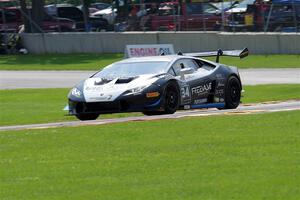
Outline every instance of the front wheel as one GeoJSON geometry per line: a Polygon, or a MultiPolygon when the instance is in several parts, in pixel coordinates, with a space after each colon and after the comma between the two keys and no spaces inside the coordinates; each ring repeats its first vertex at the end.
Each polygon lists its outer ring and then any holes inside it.
{"type": "Polygon", "coordinates": [[[238,106],[240,102],[241,94],[242,87],[241,89],[241,84],[238,78],[234,76],[230,76],[228,80],[226,85],[225,94],[225,109],[233,109],[238,107],[238,106]]]}
{"type": "Polygon", "coordinates": [[[90,120],[94,120],[98,118],[99,116],[99,114],[93,113],[80,113],[75,115],[79,120],[83,121],[90,120]]]}
{"type": "Polygon", "coordinates": [[[164,114],[171,114],[175,113],[179,105],[179,92],[178,87],[175,82],[170,82],[172,83],[168,84],[165,90],[164,109],[164,114]]]}
{"type": "Polygon", "coordinates": [[[156,115],[171,114],[175,113],[179,105],[179,90],[177,84],[174,82],[169,82],[165,89],[164,96],[164,98],[163,111],[144,111],[143,114],[149,116],[156,115]]]}

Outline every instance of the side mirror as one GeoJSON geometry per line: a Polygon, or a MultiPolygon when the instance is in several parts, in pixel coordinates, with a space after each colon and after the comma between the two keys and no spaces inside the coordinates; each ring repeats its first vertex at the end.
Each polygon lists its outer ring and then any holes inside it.
{"type": "Polygon", "coordinates": [[[186,74],[190,74],[194,72],[194,69],[192,68],[184,68],[180,70],[180,74],[182,75],[186,74]]]}

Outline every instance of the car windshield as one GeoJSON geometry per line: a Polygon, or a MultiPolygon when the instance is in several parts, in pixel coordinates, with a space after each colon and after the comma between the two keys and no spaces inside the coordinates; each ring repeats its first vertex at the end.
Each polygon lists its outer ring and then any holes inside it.
{"type": "Polygon", "coordinates": [[[112,79],[124,77],[133,77],[146,74],[157,74],[166,73],[168,69],[168,66],[169,62],[165,61],[149,61],[145,62],[140,62],[120,63],[116,63],[108,66],[101,71],[95,74],[93,77],[98,77],[108,79],[112,79]]]}
{"type": "Polygon", "coordinates": [[[247,5],[252,5],[253,4],[255,0],[245,0],[243,1],[236,6],[236,8],[247,8],[247,5]]]}

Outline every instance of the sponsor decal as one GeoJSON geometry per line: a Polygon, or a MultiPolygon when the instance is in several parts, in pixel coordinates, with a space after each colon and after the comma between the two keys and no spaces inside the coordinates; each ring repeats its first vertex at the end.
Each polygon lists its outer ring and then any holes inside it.
{"type": "Polygon", "coordinates": [[[184,105],[184,109],[186,110],[190,109],[190,105],[184,105]]]}
{"type": "Polygon", "coordinates": [[[91,97],[88,99],[93,100],[99,100],[97,101],[110,100],[112,97],[112,95],[110,95],[104,96],[104,94],[100,94],[100,96],[91,97]]]}
{"type": "Polygon", "coordinates": [[[216,90],[215,93],[216,95],[220,95],[224,94],[224,90],[220,89],[222,90],[216,90]]]}
{"type": "Polygon", "coordinates": [[[190,97],[190,95],[189,86],[185,86],[181,88],[181,95],[183,98],[190,97]]]}
{"type": "Polygon", "coordinates": [[[193,96],[194,94],[199,95],[204,94],[209,92],[212,88],[212,84],[211,82],[209,83],[195,87],[191,89],[193,96]]]}
{"type": "Polygon", "coordinates": [[[194,99],[194,104],[202,104],[207,102],[207,99],[196,99],[195,101],[194,99]]]}
{"type": "Polygon", "coordinates": [[[76,97],[80,97],[81,95],[81,91],[79,89],[75,88],[73,88],[71,92],[72,95],[76,97]]]}
{"type": "Polygon", "coordinates": [[[225,85],[226,84],[222,82],[218,82],[217,87],[224,87],[225,85]]]}
{"type": "Polygon", "coordinates": [[[180,92],[181,90],[181,102],[184,103],[190,103],[191,99],[190,88],[188,85],[183,85],[185,86],[181,87],[180,92]]]}
{"type": "Polygon", "coordinates": [[[146,93],[146,96],[147,98],[151,98],[160,96],[160,93],[158,92],[149,92],[151,93],[146,93]]]}
{"type": "Polygon", "coordinates": [[[85,87],[85,90],[88,91],[94,92],[99,91],[103,90],[102,89],[101,87],[87,87],[89,86],[85,87]]]}
{"type": "Polygon", "coordinates": [[[216,78],[219,79],[224,79],[224,75],[222,74],[216,74],[216,78]]]}
{"type": "Polygon", "coordinates": [[[145,44],[147,45],[127,45],[126,48],[125,53],[125,57],[129,58],[132,57],[136,57],[153,56],[157,56],[163,54],[167,55],[174,54],[175,54],[174,50],[173,45],[169,44],[163,44],[149,45],[145,44]]]}
{"type": "Polygon", "coordinates": [[[215,97],[214,100],[214,102],[222,102],[220,103],[224,102],[224,98],[215,97]]]}

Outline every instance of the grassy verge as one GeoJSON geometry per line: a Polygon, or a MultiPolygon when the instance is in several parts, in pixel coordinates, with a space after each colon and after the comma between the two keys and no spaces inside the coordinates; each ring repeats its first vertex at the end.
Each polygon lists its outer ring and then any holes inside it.
{"type": "MultiPolygon", "coordinates": [[[[76,120],[73,116],[65,116],[66,112],[62,110],[68,102],[66,97],[69,89],[19,89],[17,90],[0,90],[0,125],[9,125],[22,124],[41,123],[76,120]]],[[[243,100],[242,98],[243,103],[252,103],[279,100],[300,99],[300,85],[263,85],[261,86],[245,86],[245,92],[243,100]]],[[[101,118],[109,118],[141,115],[141,113],[120,113],[122,114],[101,115],[101,118]]]]}
{"type": "Polygon", "coordinates": [[[123,58],[123,54],[66,54],[68,55],[60,54],[47,54],[45,55],[10,55],[0,56],[0,70],[97,70],[102,68],[123,58]]]}
{"type": "Polygon", "coordinates": [[[276,101],[294,99],[300,99],[300,84],[291,85],[289,84],[282,84],[277,85],[269,85],[249,86],[244,86],[245,93],[243,94],[245,98],[242,98],[242,102],[245,103],[254,103],[270,101],[276,101]]]}
{"type": "Polygon", "coordinates": [[[0,132],[1,143],[0,160],[0,199],[146,199],[246,199],[300,199],[300,163],[299,148],[300,144],[299,127],[300,111],[267,114],[263,114],[236,116],[225,116],[198,118],[188,118],[177,120],[166,120],[146,122],[135,122],[97,126],[19,131],[0,132]]]}
{"type": "MultiPolygon", "coordinates": [[[[47,55],[10,55],[0,56],[0,70],[99,70],[99,69],[123,58],[123,54],[56,54],[49,54],[47,55]]],[[[228,57],[221,57],[221,63],[237,66],[240,68],[300,68],[300,55],[252,55],[244,59],[228,57]]],[[[208,58],[211,60],[215,60],[215,58],[208,58]]]]}
{"type": "MultiPolygon", "coordinates": [[[[240,68],[300,68],[300,55],[248,55],[250,56],[243,59],[242,59],[230,57],[224,57],[220,58],[220,62],[228,65],[237,66],[240,68]]],[[[215,61],[215,58],[209,58],[210,60],[215,61]]]]}

